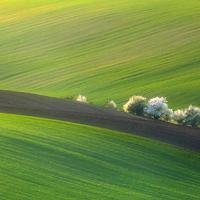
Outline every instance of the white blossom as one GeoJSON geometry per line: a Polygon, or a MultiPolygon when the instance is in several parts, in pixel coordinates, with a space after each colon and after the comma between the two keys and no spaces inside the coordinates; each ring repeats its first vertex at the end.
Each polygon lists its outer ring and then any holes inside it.
{"type": "Polygon", "coordinates": [[[190,105],[185,111],[186,116],[184,122],[186,125],[190,125],[196,127],[200,125],[200,108],[198,107],[197,107],[190,105]]]}
{"type": "Polygon", "coordinates": [[[87,98],[85,96],[81,95],[79,95],[76,100],[76,101],[80,102],[87,103],[87,98]]]}
{"type": "Polygon", "coordinates": [[[169,120],[173,114],[173,111],[170,109],[168,107],[167,101],[165,97],[156,97],[151,99],[150,99],[147,104],[147,107],[145,109],[145,113],[151,117],[155,118],[156,119],[165,119],[169,120]]]}
{"type": "Polygon", "coordinates": [[[179,123],[184,123],[184,121],[186,117],[186,110],[181,109],[177,109],[179,110],[174,111],[173,117],[174,121],[178,122],[179,123]]]}
{"type": "Polygon", "coordinates": [[[115,109],[116,107],[117,109],[117,104],[112,100],[110,100],[109,102],[108,100],[107,107],[115,109]]]}
{"type": "Polygon", "coordinates": [[[131,96],[126,104],[124,104],[123,109],[126,113],[127,112],[139,115],[143,115],[144,113],[144,108],[146,107],[146,103],[147,99],[145,97],[141,96],[132,96],[132,98],[131,96]]]}

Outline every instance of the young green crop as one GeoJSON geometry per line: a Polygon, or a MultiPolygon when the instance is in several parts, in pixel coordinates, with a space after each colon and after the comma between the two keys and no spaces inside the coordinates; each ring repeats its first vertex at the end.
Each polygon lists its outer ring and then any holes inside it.
{"type": "Polygon", "coordinates": [[[200,90],[199,92],[200,78],[199,62],[200,42],[199,36],[200,0],[168,0],[164,1],[150,0],[118,0],[114,1],[100,0],[41,0],[6,0],[0,2],[1,11],[0,16],[0,89],[5,89],[23,91],[58,97],[76,96],[84,93],[93,103],[104,104],[107,99],[112,99],[122,106],[131,95],[141,95],[149,97],[156,96],[166,96],[173,107],[185,107],[191,104],[199,106],[200,90]]]}
{"type": "Polygon", "coordinates": [[[108,200],[112,199],[119,200],[139,200],[143,199],[148,200],[170,200],[175,199],[180,200],[195,200],[199,199],[200,193],[200,155],[152,140],[123,133],[82,125],[45,119],[5,114],[0,114],[0,175],[2,183],[0,186],[1,200],[60,200],[69,199],[78,200],[82,199],[87,200],[108,200]]]}

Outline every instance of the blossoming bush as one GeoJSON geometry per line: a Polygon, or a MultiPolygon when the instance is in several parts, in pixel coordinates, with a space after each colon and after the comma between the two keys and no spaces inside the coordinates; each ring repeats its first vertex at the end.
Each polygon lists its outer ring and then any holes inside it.
{"type": "Polygon", "coordinates": [[[163,119],[169,121],[170,121],[173,115],[173,111],[170,109],[169,109],[166,98],[162,97],[156,97],[151,99],[150,99],[147,104],[147,107],[145,109],[145,113],[152,118],[157,119],[163,119]]]}
{"type": "Polygon", "coordinates": [[[132,98],[131,96],[126,104],[124,104],[123,109],[126,113],[127,112],[134,114],[139,115],[141,116],[144,115],[144,110],[147,104],[147,99],[145,97],[141,96],[132,96],[132,98]]]}
{"type": "MultiPolygon", "coordinates": [[[[123,106],[123,110],[126,112],[137,115],[142,116],[150,117],[155,119],[159,119],[185,125],[196,127],[200,126],[200,108],[191,105],[186,109],[179,109],[175,111],[169,108],[167,100],[165,97],[157,97],[153,98],[148,101],[145,97],[141,96],[133,96],[129,98],[129,100],[123,106]]],[[[107,102],[106,107],[110,108],[115,109],[117,108],[117,104],[112,100],[111,100],[107,102]]],[[[82,95],[79,95],[76,100],[77,101],[85,103],[88,103],[86,97],[82,95]]]]}
{"type": "Polygon", "coordinates": [[[76,100],[77,101],[85,103],[87,103],[87,98],[85,96],[81,95],[79,95],[76,100]]]}
{"type": "Polygon", "coordinates": [[[200,108],[191,105],[186,109],[181,109],[174,111],[173,110],[169,108],[167,100],[165,97],[156,97],[151,99],[147,102],[147,98],[140,96],[132,96],[126,104],[124,104],[123,109],[126,112],[142,116],[145,116],[156,119],[159,119],[171,122],[177,122],[175,123],[196,127],[200,126],[200,108]]]}
{"type": "Polygon", "coordinates": [[[179,110],[174,111],[173,118],[173,120],[179,124],[184,124],[185,123],[186,115],[186,110],[181,109],[177,109],[179,110]]]}
{"type": "Polygon", "coordinates": [[[185,111],[185,114],[186,116],[184,120],[184,124],[193,126],[194,127],[198,127],[200,124],[200,108],[190,105],[185,111]]]}
{"type": "Polygon", "coordinates": [[[166,112],[162,119],[166,120],[164,121],[172,122],[173,120],[174,115],[174,111],[172,109],[168,108],[166,111],[166,112]]]}
{"type": "Polygon", "coordinates": [[[117,108],[117,104],[112,100],[111,100],[109,101],[108,101],[107,105],[105,106],[109,108],[116,109],[117,108]]]}

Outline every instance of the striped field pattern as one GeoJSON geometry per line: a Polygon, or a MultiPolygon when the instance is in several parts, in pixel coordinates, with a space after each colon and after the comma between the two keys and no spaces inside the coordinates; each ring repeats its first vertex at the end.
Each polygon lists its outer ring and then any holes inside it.
{"type": "Polygon", "coordinates": [[[0,190],[1,200],[65,200],[128,200],[132,199],[137,200],[189,200],[198,200],[200,195],[200,154],[189,152],[162,143],[140,137],[88,126],[38,118],[4,114],[0,114],[0,171],[1,183],[0,190]]]}
{"type": "Polygon", "coordinates": [[[33,0],[0,0],[0,89],[5,89],[29,92],[58,97],[69,97],[81,94],[85,95],[94,103],[102,104],[108,99],[113,99],[120,104],[124,103],[130,95],[138,94],[150,97],[160,95],[168,97],[172,107],[182,107],[191,104],[200,105],[200,36],[200,0],[117,0],[113,1],[101,0],[33,0]]]}

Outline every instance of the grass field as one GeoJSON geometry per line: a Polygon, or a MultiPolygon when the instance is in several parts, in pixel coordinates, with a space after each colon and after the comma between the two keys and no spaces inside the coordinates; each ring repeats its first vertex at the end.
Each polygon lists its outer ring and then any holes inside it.
{"type": "Polygon", "coordinates": [[[190,104],[200,105],[199,99],[200,95],[200,37],[200,0],[118,0],[114,1],[100,0],[32,0],[28,1],[22,0],[0,0],[0,89],[5,89],[30,92],[59,97],[68,97],[80,94],[86,95],[93,103],[103,104],[109,97],[121,104],[130,96],[135,94],[144,95],[150,97],[157,95],[167,96],[172,107],[181,107],[190,104]]]}
{"type": "MultiPolygon", "coordinates": [[[[113,1],[99,0],[0,0],[0,90],[8,90],[28,92],[63,98],[76,96],[79,94],[86,95],[91,102],[98,104],[104,104],[108,99],[112,99],[121,105],[132,95],[157,96],[166,96],[173,108],[183,107],[192,104],[200,106],[200,13],[200,0],[117,0],[113,1]]],[[[0,114],[0,200],[7,200],[129,200],[199,200],[200,192],[200,154],[185,150],[153,140],[114,131],[72,123],[32,117],[4,114],[0,114]]]]}
{"type": "Polygon", "coordinates": [[[28,200],[32,199],[65,200],[79,199],[98,200],[110,199],[117,200],[131,200],[129,199],[140,200],[168,200],[179,199],[184,200],[188,199],[192,200],[199,199],[200,193],[200,155],[154,141],[113,131],[77,124],[37,118],[4,114],[0,114],[0,170],[1,184],[0,188],[1,200],[28,200]]]}

